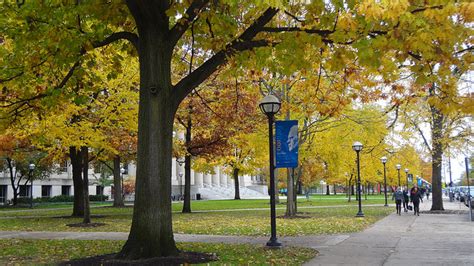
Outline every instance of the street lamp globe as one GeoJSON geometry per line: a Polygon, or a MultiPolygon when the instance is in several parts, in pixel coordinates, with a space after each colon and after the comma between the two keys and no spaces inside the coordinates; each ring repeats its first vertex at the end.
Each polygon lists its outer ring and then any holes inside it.
{"type": "Polygon", "coordinates": [[[178,162],[179,166],[182,166],[184,164],[185,160],[184,158],[179,158],[175,160],[178,162]]]}
{"type": "Polygon", "coordinates": [[[400,170],[401,169],[401,165],[399,164],[397,164],[396,167],[397,170],[400,170]]]}
{"type": "Polygon", "coordinates": [[[123,168],[124,167],[120,168],[120,173],[123,174],[125,173],[125,169],[123,168]]]}
{"type": "Polygon", "coordinates": [[[406,168],[404,169],[405,173],[408,173],[410,171],[408,170],[410,169],[406,168]]]}
{"type": "Polygon", "coordinates": [[[35,164],[31,163],[29,165],[29,170],[32,171],[35,169],[35,164]]]}
{"type": "Polygon", "coordinates": [[[382,158],[381,156],[381,161],[384,165],[387,161],[387,157],[383,156],[382,158]]]}
{"type": "Polygon", "coordinates": [[[353,143],[352,147],[354,151],[358,152],[362,150],[363,146],[363,144],[357,141],[353,143]]]}
{"type": "Polygon", "coordinates": [[[272,94],[268,94],[262,99],[259,105],[261,111],[268,116],[276,114],[280,110],[281,104],[280,100],[275,96],[272,94]]]}

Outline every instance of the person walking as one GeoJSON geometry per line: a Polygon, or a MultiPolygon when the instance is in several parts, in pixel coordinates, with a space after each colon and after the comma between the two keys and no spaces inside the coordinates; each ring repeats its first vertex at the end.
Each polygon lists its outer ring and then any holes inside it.
{"type": "Polygon", "coordinates": [[[412,188],[410,192],[410,199],[414,206],[414,215],[420,216],[419,215],[419,207],[420,201],[423,202],[422,197],[421,191],[416,186],[412,188]]]}
{"type": "Polygon", "coordinates": [[[409,196],[408,191],[408,187],[405,187],[403,191],[403,199],[404,197],[403,203],[404,211],[407,212],[408,212],[409,196]]]}
{"type": "Polygon", "coordinates": [[[399,187],[396,192],[392,194],[392,200],[395,199],[396,205],[397,214],[400,215],[401,215],[401,205],[404,198],[403,193],[399,187]]]}

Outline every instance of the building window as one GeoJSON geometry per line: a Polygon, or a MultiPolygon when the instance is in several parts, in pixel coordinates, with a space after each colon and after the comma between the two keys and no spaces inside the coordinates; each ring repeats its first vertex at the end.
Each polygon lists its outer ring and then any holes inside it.
{"type": "Polygon", "coordinates": [[[104,191],[104,187],[102,186],[96,186],[96,195],[103,195],[104,191]]]}
{"type": "Polygon", "coordinates": [[[63,185],[62,188],[62,190],[61,195],[70,196],[70,190],[71,186],[67,185],[63,185]]]}
{"type": "Polygon", "coordinates": [[[68,172],[68,161],[66,160],[65,159],[61,165],[60,170],[62,172],[68,172]]]}
{"type": "Polygon", "coordinates": [[[52,186],[50,185],[42,185],[42,197],[51,197],[51,190],[52,186]]]}
{"type": "Polygon", "coordinates": [[[30,185],[20,185],[20,189],[19,194],[20,197],[30,197],[30,185]]]}
{"type": "Polygon", "coordinates": [[[7,185],[0,185],[0,203],[5,204],[6,200],[7,200],[7,185]]]}

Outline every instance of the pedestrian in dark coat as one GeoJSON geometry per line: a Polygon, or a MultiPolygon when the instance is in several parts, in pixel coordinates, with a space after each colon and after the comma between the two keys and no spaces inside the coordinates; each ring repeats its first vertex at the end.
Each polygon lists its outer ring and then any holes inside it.
{"type": "Polygon", "coordinates": [[[418,187],[413,187],[411,190],[410,195],[410,199],[414,206],[414,215],[418,215],[419,217],[419,207],[420,201],[423,202],[422,198],[422,194],[418,187]]]}
{"type": "Polygon", "coordinates": [[[399,187],[396,192],[392,194],[392,201],[394,198],[396,202],[396,206],[397,214],[400,215],[401,215],[401,206],[403,198],[403,193],[399,187]]]}
{"type": "Polygon", "coordinates": [[[403,196],[404,198],[403,203],[404,211],[407,212],[408,212],[409,197],[408,192],[408,187],[406,187],[403,191],[403,196]]]}

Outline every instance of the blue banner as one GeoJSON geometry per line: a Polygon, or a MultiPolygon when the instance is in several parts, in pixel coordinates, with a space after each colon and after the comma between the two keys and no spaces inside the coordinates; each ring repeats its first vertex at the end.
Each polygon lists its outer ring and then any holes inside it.
{"type": "Polygon", "coordinates": [[[298,140],[298,120],[287,120],[285,121],[276,121],[275,124],[276,133],[275,136],[275,153],[276,161],[275,168],[294,168],[298,166],[298,147],[299,149],[298,140]]]}

